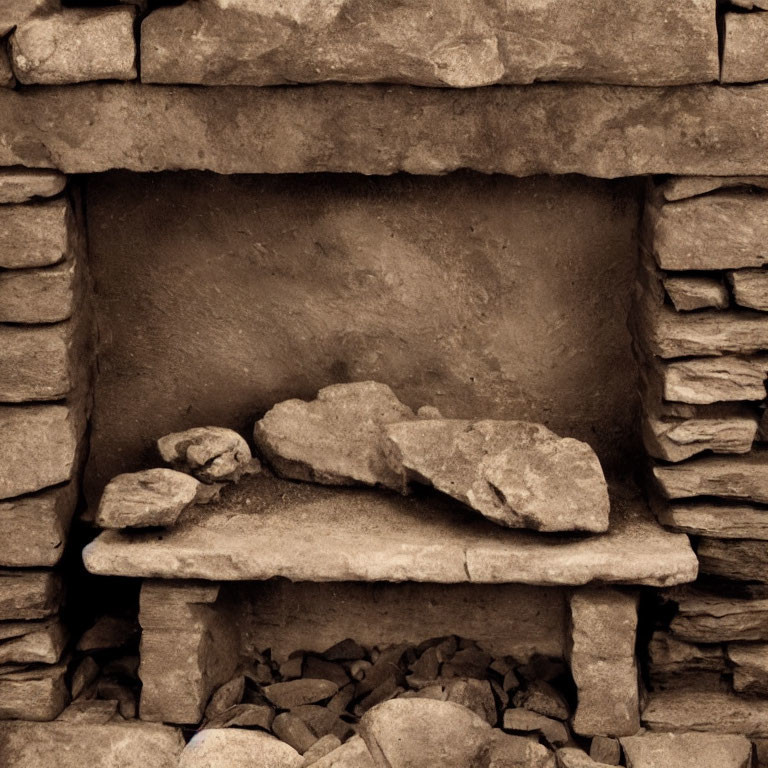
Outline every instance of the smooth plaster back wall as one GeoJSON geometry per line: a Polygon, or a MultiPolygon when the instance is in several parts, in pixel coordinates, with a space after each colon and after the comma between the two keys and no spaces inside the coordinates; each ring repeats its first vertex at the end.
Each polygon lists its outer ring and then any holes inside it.
{"type": "Polygon", "coordinates": [[[589,441],[609,469],[626,467],[635,449],[636,374],[626,323],[636,262],[639,185],[632,181],[600,181],[577,177],[514,178],[461,173],[443,177],[314,175],[298,176],[222,176],[200,173],[137,174],[114,172],[87,178],[88,234],[99,330],[99,360],[86,487],[91,504],[112,475],[157,464],[152,441],[170,431],[206,424],[231,426],[249,437],[254,419],[276,402],[291,397],[311,398],[320,387],[335,382],[374,379],[388,383],[408,405],[434,404],[448,417],[520,418],[541,421],[559,433],[589,441]]]}

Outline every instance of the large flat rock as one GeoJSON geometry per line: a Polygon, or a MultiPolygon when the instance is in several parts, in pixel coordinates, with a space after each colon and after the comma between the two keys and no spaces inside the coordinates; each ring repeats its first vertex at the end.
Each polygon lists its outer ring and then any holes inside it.
{"type": "Polygon", "coordinates": [[[205,169],[223,173],[273,173],[335,171],[387,174],[399,171],[432,175],[461,168],[518,175],[577,173],[606,178],[658,173],[705,175],[768,174],[768,85],[746,88],[706,85],[657,88],[561,84],[472,89],[427,89],[402,86],[225,87],[217,88],[154,86],[127,83],[81,85],[0,91],[0,165],[57,168],[67,173],[87,173],[119,168],[141,171],[205,169]]]}
{"type": "Polygon", "coordinates": [[[534,0],[469,0],[456,4],[422,0],[394,3],[338,2],[236,3],[206,0],[158,10],[144,20],[141,32],[141,70],[143,82],[254,85],[269,85],[326,81],[407,83],[431,86],[472,87],[500,83],[530,83],[536,80],[596,82],[635,85],[663,85],[715,81],[718,77],[717,37],[714,0],[691,0],[671,3],[666,0],[635,0],[629,10],[611,0],[562,0],[553,4],[534,0]]]}
{"type": "Polygon", "coordinates": [[[221,501],[190,509],[173,529],[162,534],[106,531],[85,548],[83,555],[87,569],[96,574],[179,579],[260,580],[280,576],[296,581],[401,581],[503,583],[561,585],[606,582],[664,585],[687,582],[696,578],[697,562],[685,535],[668,533],[656,524],[642,502],[621,492],[614,493],[611,531],[604,535],[570,538],[504,529],[476,517],[456,502],[429,495],[406,497],[369,490],[333,489],[258,476],[223,491],[221,501]]]}

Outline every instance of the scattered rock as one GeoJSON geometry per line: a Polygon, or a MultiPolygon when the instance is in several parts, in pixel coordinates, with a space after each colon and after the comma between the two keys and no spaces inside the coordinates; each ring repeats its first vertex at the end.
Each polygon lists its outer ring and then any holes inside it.
{"type": "Polygon", "coordinates": [[[563,746],[571,740],[566,726],[561,721],[549,718],[529,710],[517,708],[505,710],[503,718],[503,729],[519,733],[532,733],[539,734],[548,744],[554,748],[563,746]]]}
{"type": "Polygon", "coordinates": [[[768,79],[768,70],[763,53],[768,42],[768,18],[762,13],[732,13],[725,13],[723,19],[724,29],[721,74],[720,79],[722,83],[752,83],[768,79]]]}
{"type": "Polygon", "coordinates": [[[587,753],[580,749],[575,747],[565,747],[557,750],[556,754],[557,764],[558,768],[608,768],[605,764],[595,762],[587,753]]]}
{"type": "Polygon", "coordinates": [[[545,531],[580,530],[599,532],[607,530],[610,505],[604,476],[597,457],[588,445],[570,438],[560,438],[542,425],[516,421],[475,421],[434,419],[392,424],[386,428],[393,463],[402,463],[411,478],[426,483],[468,505],[496,523],[510,527],[525,527],[545,531]]]}
{"type": "Polygon", "coordinates": [[[289,712],[285,712],[276,716],[272,725],[272,730],[275,735],[302,755],[319,739],[300,718],[289,712]]]}
{"type": "Polygon", "coordinates": [[[76,277],[74,260],[71,259],[52,266],[34,269],[3,270],[0,274],[0,322],[33,324],[58,322],[66,320],[72,316],[75,301],[76,277]]]}
{"type": "Polygon", "coordinates": [[[554,754],[545,747],[525,737],[514,736],[497,731],[493,731],[478,759],[477,768],[555,768],[555,761],[554,754]]]}
{"type": "Polygon", "coordinates": [[[26,620],[43,619],[57,612],[62,602],[63,588],[60,574],[49,570],[27,570],[23,571],[0,571],[0,620],[26,620]]]}
{"type": "Polygon", "coordinates": [[[665,275],[663,279],[664,287],[674,306],[677,311],[690,311],[710,307],[718,309],[723,309],[729,306],[729,296],[726,288],[721,281],[710,277],[682,275],[665,275]]]}
{"type": "Polygon", "coordinates": [[[332,734],[327,734],[315,742],[303,755],[304,761],[301,768],[306,768],[340,747],[342,744],[338,738],[332,734]]]}
{"type": "Polygon", "coordinates": [[[744,307],[756,309],[762,311],[768,311],[768,272],[760,269],[746,269],[730,272],[728,276],[736,303],[744,307]]]}
{"type": "Polygon", "coordinates": [[[54,196],[62,192],[66,184],[66,176],[56,171],[41,169],[19,168],[2,168],[0,172],[0,204],[23,203],[38,197],[46,198],[54,196]]]}
{"type": "Polygon", "coordinates": [[[81,695],[96,681],[100,671],[100,667],[91,656],[86,656],[77,666],[73,672],[70,686],[72,698],[76,700],[81,695]]]}
{"type": "Polygon", "coordinates": [[[697,550],[701,572],[735,580],[764,582],[768,581],[768,542],[747,540],[726,540],[703,538],[699,542],[697,550]]]}
{"type": "MultiPolygon", "coordinates": [[[[445,653],[451,657],[442,664],[441,671],[442,676],[448,678],[457,677],[485,679],[489,665],[493,662],[493,656],[473,645],[454,652],[445,653]]],[[[441,654],[440,647],[437,648],[439,658],[441,654]]]]}
{"type": "Polygon", "coordinates": [[[365,656],[365,650],[354,640],[348,638],[335,644],[322,653],[323,657],[330,661],[339,661],[363,659],[365,656]]]}
{"type": "Polygon", "coordinates": [[[675,361],[662,364],[659,369],[663,383],[663,395],[666,400],[695,404],[709,404],[726,401],[759,401],[765,399],[766,393],[765,381],[768,376],[768,362],[763,358],[741,358],[727,355],[713,358],[698,358],[675,361]]]}
{"type": "Polygon", "coordinates": [[[306,677],[316,679],[325,679],[335,683],[340,688],[350,682],[350,678],[342,665],[325,660],[313,655],[308,655],[304,661],[302,674],[306,677]]]}
{"type": "Polygon", "coordinates": [[[570,708],[562,695],[548,683],[542,680],[537,680],[530,683],[526,689],[518,691],[513,698],[514,705],[540,714],[548,717],[565,721],[570,717],[570,708]]]}
{"type": "Polygon", "coordinates": [[[68,8],[46,16],[33,17],[18,25],[10,39],[10,55],[16,78],[23,84],[42,84],[57,85],[96,80],[133,80],[138,76],[135,64],[136,48],[133,29],[136,12],[131,6],[90,9],[68,8]]]}
{"type": "Polygon", "coordinates": [[[334,736],[343,741],[351,732],[349,723],[342,721],[338,714],[323,706],[315,705],[301,705],[289,711],[304,722],[317,739],[322,738],[330,734],[334,736]]]}
{"type": "Polygon", "coordinates": [[[301,679],[275,683],[264,688],[263,692],[270,702],[281,709],[289,709],[306,704],[311,704],[331,698],[339,689],[338,685],[328,680],[305,678],[301,679]]]}
{"type": "Polygon", "coordinates": [[[97,524],[105,528],[114,528],[168,526],[173,525],[183,511],[195,501],[199,482],[188,475],[169,469],[150,469],[139,472],[122,474],[112,479],[105,488],[100,502],[96,518],[97,524]]]}
{"type": "Polygon", "coordinates": [[[237,675],[221,686],[216,690],[207,705],[205,711],[205,717],[209,719],[217,717],[241,702],[245,689],[245,677],[242,675],[237,675]]]}
{"type": "Polygon", "coordinates": [[[271,728],[275,715],[274,710],[268,706],[251,703],[241,703],[233,706],[207,721],[203,727],[208,728],[227,728],[231,727],[258,728],[268,732],[271,728]]]}
{"type": "Polygon", "coordinates": [[[70,215],[69,204],[63,199],[58,199],[53,201],[20,205],[0,205],[0,268],[27,268],[48,266],[62,261],[68,250],[70,215]]]}
{"type": "Polygon", "coordinates": [[[220,427],[200,427],[164,436],[156,442],[161,458],[176,469],[191,474],[199,480],[206,483],[213,483],[229,481],[237,482],[245,471],[252,473],[258,471],[260,467],[257,460],[253,460],[250,449],[244,439],[235,431],[220,427]]]}
{"type": "Polygon", "coordinates": [[[748,739],[741,735],[727,735],[719,733],[647,733],[623,738],[621,743],[626,755],[628,768],[720,768],[749,768],[751,764],[752,746],[748,739]]]}
{"type": "Polygon", "coordinates": [[[596,736],[592,738],[590,748],[589,757],[596,762],[608,765],[620,765],[621,761],[621,746],[619,740],[603,736],[596,736]]]}
{"type": "Polygon", "coordinates": [[[761,507],[713,501],[696,501],[685,504],[660,504],[656,511],[659,522],[666,526],[691,534],[714,538],[768,540],[768,511],[761,507]]]}
{"type": "Polygon", "coordinates": [[[491,686],[487,680],[467,679],[452,679],[445,684],[446,700],[459,704],[469,709],[487,721],[490,725],[495,726],[498,719],[495,700],[491,686]]]}

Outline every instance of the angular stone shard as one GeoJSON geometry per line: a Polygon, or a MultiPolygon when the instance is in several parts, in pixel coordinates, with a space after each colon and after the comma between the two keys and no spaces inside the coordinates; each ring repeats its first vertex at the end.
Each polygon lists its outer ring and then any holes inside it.
{"type": "Polygon", "coordinates": [[[220,427],[199,427],[164,436],[157,441],[158,450],[163,460],[179,470],[190,473],[202,482],[211,483],[229,481],[237,481],[246,470],[254,471],[258,469],[258,463],[254,464],[248,444],[236,431],[220,427]]]}
{"type": "Polygon", "coordinates": [[[531,528],[542,531],[582,530],[596,532],[607,531],[610,508],[606,482],[598,459],[588,444],[569,438],[561,438],[542,425],[516,421],[475,421],[435,419],[392,424],[386,427],[386,435],[392,446],[389,451],[393,465],[402,464],[411,479],[427,483],[469,506],[497,524],[515,528],[531,528]]]}
{"type": "Polygon", "coordinates": [[[539,734],[551,747],[564,746],[571,738],[567,728],[561,721],[550,718],[532,711],[520,708],[506,709],[503,716],[502,727],[506,730],[519,733],[539,734]]]}
{"type": "Polygon", "coordinates": [[[768,16],[764,13],[726,13],[723,20],[724,26],[724,35],[721,74],[721,83],[752,83],[768,79],[768,64],[764,54],[768,39],[768,16]]]}
{"type": "Polygon", "coordinates": [[[136,50],[133,28],[136,13],[134,7],[125,6],[99,9],[66,9],[48,15],[33,17],[18,25],[10,39],[10,52],[13,69],[17,79],[23,84],[42,84],[57,85],[96,80],[131,80],[137,77],[135,62],[136,50]]]}
{"type": "Polygon", "coordinates": [[[29,496],[24,496],[0,502],[0,525],[4,532],[0,544],[0,566],[11,567],[53,566],[60,560],[76,505],[78,488],[74,481],[65,485],[29,496]]]}
{"type": "Polygon", "coordinates": [[[760,189],[768,189],[768,179],[764,176],[686,176],[682,177],[672,177],[660,184],[658,188],[666,201],[676,201],[708,193],[720,189],[727,188],[754,187],[760,189]]]}
{"type": "Polygon", "coordinates": [[[752,755],[752,744],[744,735],[713,733],[690,733],[649,733],[621,738],[621,743],[627,759],[628,768],[710,768],[750,768],[752,755]]]}
{"type": "Polygon", "coordinates": [[[677,311],[690,311],[710,307],[720,309],[726,308],[729,304],[729,297],[727,289],[719,279],[700,276],[668,275],[663,278],[664,287],[674,306],[677,311]]]}
{"type": "Polygon", "coordinates": [[[96,517],[96,523],[103,528],[136,528],[173,525],[183,511],[195,501],[200,483],[196,479],[176,470],[159,468],[118,475],[106,487],[101,499],[96,517]]]}
{"type": "Polygon", "coordinates": [[[235,7],[217,0],[156,10],[142,24],[142,78],[145,82],[252,85],[268,85],[327,81],[408,83],[427,86],[473,87],[497,83],[524,83],[559,80],[649,85],[716,81],[718,74],[717,42],[713,0],[698,0],[670,7],[659,0],[640,0],[630,15],[618,14],[609,0],[558,4],[543,7],[531,1],[516,4],[512,21],[509,8],[502,2],[473,3],[460,9],[420,0],[402,7],[366,6],[350,17],[341,2],[327,3],[321,9],[295,2],[280,8],[243,3],[235,7]]]}
{"type": "Polygon", "coordinates": [[[733,687],[736,692],[752,695],[768,696],[768,644],[747,645],[729,644],[727,648],[727,655],[730,662],[734,665],[733,676],[733,687]]]}
{"type": "Polygon", "coordinates": [[[571,598],[571,630],[570,667],[578,692],[578,706],[572,722],[573,730],[582,735],[622,736],[635,733],[640,727],[639,710],[638,670],[635,655],[638,595],[607,588],[589,588],[576,591],[571,598]]]}
{"type": "Polygon", "coordinates": [[[768,360],[761,357],[743,358],[733,356],[711,357],[676,361],[660,364],[658,368],[663,384],[663,395],[666,400],[695,404],[710,404],[723,401],[738,401],[763,400],[766,396],[765,380],[768,376],[768,360]]]}
{"type": "Polygon", "coordinates": [[[664,525],[686,533],[713,538],[768,540],[768,509],[762,507],[701,501],[684,504],[660,504],[656,510],[657,519],[664,525]]]}
{"type": "Polygon", "coordinates": [[[5,168],[0,170],[0,204],[17,203],[23,203],[37,197],[52,197],[62,192],[66,184],[66,177],[62,174],[55,171],[48,170],[21,168],[5,168]]]}
{"type": "Polygon", "coordinates": [[[683,731],[700,731],[738,734],[750,737],[765,738],[768,734],[768,700],[739,697],[732,694],[696,691],[664,691],[650,694],[642,716],[643,724],[651,730],[676,732],[683,731]]]}
{"type": "Polygon", "coordinates": [[[53,664],[59,661],[67,641],[67,633],[60,620],[56,618],[37,622],[10,622],[0,624],[0,664],[53,664]]]}
{"type": "Polygon", "coordinates": [[[184,745],[183,737],[177,729],[164,726],[139,722],[111,723],[103,725],[59,721],[50,723],[0,722],[0,763],[11,768],[23,768],[27,766],[38,768],[81,768],[86,765],[101,766],[119,766],[123,768],[176,768],[184,745]]]}
{"type": "Polygon", "coordinates": [[[3,571],[0,575],[0,620],[30,620],[48,617],[57,611],[61,603],[63,593],[60,575],[52,571],[40,570],[27,570],[23,571],[3,571]]]}
{"type": "Polygon", "coordinates": [[[58,263],[67,254],[69,234],[69,206],[65,200],[59,199],[47,202],[0,206],[0,269],[40,267],[58,263]]]}
{"type": "Polygon", "coordinates": [[[702,538],[697,549],[701,572],[724,577],[735,580],[764,582],[768,582],[768,542],[747,540],[724,540],[708,538],[702,538]]]}
{"type": "MultiPolygon", "coordinates": [[[[67,664],[55,665],[57,666],[44,665],[28,667],[9,666],[0,670],[0,720],[14,719],[36,721],[49,721],[57,717],[69,702],[69,694],[65,680],[67,664]]],[[[2,741],[0,741],[0,754],[2,754],[2,741]]]]}
{"type": "Polygon", "coordinates": [[[666,498],[671,499],[689,498],[699,496],[712,496],[724,498],[768,503],[768,451],[758,450],[743,456],[722,457],[712,456],[691,459],[683,463],[668,466],[656,465],[652,470],[658,485],[666,498]]]}
{"type": "Polygon", "coordinates": [[[760,269],[745,269],[730,272],[728,277],[731,285],[736,303],[742,306],[768,312],[768,270],[764,271],[760,269]]]}
{"type": "Polygon", "coordinates": [[[178,768],[257,768],[301,768],[303,761],[301,755],[289,745],[265,732],[240,729],[206,729],[197,733],[184,748],[178,763],[178,768]]]}
{"type": "Polygon", "coordinates": [[[388,386],[374,382],[357,382],[327,386],[320,390],[314,401],[288,400],[273,407],[254,427],[254,440],[257,447],[273,468],[283,477],[331,485],[367,484],[378,485],[401,491],[406,487],[402,469],[388,463],[384,448],[383,429],[386,424],[416,418],[412,410],[400,402],[388,386]]]}
{"type": "Polygon", "coordinates": [[[651,245],[660,267],[667,270],[720,270],[763,266],[768,258],[763,245],[768,234],[768,195],[740,190],[727,190],[659,206],[649,205],[646,210],[647,225],[650,231],[651,245]]]}
{"type": "Polygon", "coordinates": [[[51,323],[63,321],[71,317],[75,300],[76,278],[74,262],[70,260],[54,266],[38,269],[25,269],[0,271],[0,322],[15,323],[51,323]]]}

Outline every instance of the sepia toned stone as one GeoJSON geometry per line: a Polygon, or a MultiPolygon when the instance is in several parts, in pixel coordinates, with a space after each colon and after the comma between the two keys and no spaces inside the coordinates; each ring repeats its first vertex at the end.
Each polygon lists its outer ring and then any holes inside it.
{"type": "Polygon", "coordinates": [[[654,466],[653,473],[658,485],[667,499],[679,499],[700,496],[711,496],[764,503],[768,503],[768,452],[760,450],[743,456],[722,457],[712,456],[691,459],[683,463],[668,466],[660,465],[654,466]]]}
{"type": "Polygon", "coordinates": [[[118,713],[118,704],[117,700],[87,699],[82,698],[69,704],[56,719],[57,722],[84,723],[91,725],[102,725],[111,721],[118,713]]]}
{"type": "Polygon", "coordinates": [[[23,203],[38,197],[52,197],[62,192],[66,184],[66,177],[62,174],[52,170],[21,168],[2,168],[0,172],[0,204],[17,203],[23,203]]]}
{"type": "Polygon", "coordinates": [[[76,507],[78,490],[76,483],[72,481],[59,487],[27,496],[18,497],[0,502],[0,523],[4,534],[0,542],[0,567],[20,567],[53,566],[61,559],[70,524],[76,507]]]}
{"type": "Polygon", "coordinates": [[[620,743],[617,739],[601,736],[596,736],[591,739],[589,757],[597,763],[602,763],[608,765],[620,765],[622,756],[620,743]]]}
{"type": "Polygon", "coordinates": [[[229,729],[205,729],[197,733],[184,748],[178,763],[178,768],[251,768],[255,766],[262,768],[300,768],[303,762],[302,757],[292,747],[270,734],[260,731],[231,728],[229,729]]]}
{"type": "MultiPolygon", "coordinates": [[[[14,719],[36,721],[49,721],[57,717],[69,702],[69,694],[65,680],[67,668],[66,663],[54,666],[46,665],[30,668],[11,666],[0,669],[0,720],[14,719]]],[[[0,755],[3,749],[0,745],[0,755]]]]}
{"type": "Polygon", "coordinates": [[[746,13],[725,13],[723,19],[724,28],[723,49],[720,81],[724,83],[751,83],[768,79],[768,65],[765,60],[764,52],[768,39],[768,16],[764,13],[746,13]]]}
{"type": "Polygon", "coordinates": [[[0,205],[0,269],[41,267],[58,263],[66,256],[68,245],[69,211],[67,202],[61,198],[53,201],[18,205],[0,205]]]}
{"type": "Polygon", "coordinates": [[[67,641],[67,632],[60,620],[56,618],[35,622],[14,622],[0,623],[0,664],[54,664],[59,661],[67,641]]]}
{"type": "Polygon", "coordinates": [[[16,26],[28,18],[32,16],[44,15],[54,10],[58,4],[55,0],[5,0],[0,9],[0,37],[4,37],[16,26]]]}
{"type": "Polygon", "coordinates": [[[673,275],[665,275],[663,280],[664,287],[674,306],[677,311],[690,311],[710,307],[720,309],[728,307],[729,303],[728,291],[721,281],[714,278],[699,276],[673,275]]]}
{"type": "Polygon", "coordinates": [[[542,425],[517,421],[477,421],[433,419],[391,424],[385,428],[392,465],[402,465],[412,480],[427,483],[476,510],[495,523],[514,528],[531,528],[544,531],[580,530],[599,532],[607,531],[610,506],[605,479],[597,456],[587,444],[570,438],[561,438],[542,425]]]}
{"type": "Polygon", "coordinates": [[[62,321],[72,317],[75,299],[76,277],[74,262],[70,260],[53,266],[37,269],[0,270],[0,322],[15,323],[52,323],[62,321]]]}
{"type": "Polygon", "coordinates": [[[59,609],[63,594],[60,574],[47,570],[9,570],[0,573],[0,620],[29,620],[47,618],[59,609]]]}
{"type": "Polygon", "coordinates": [[[383,486],[396,490],[405,490],[405,481],[402,469],[388,462],[384,446],[383,428],[387,424],[415,418],[412,409],[400,402],[388,386],[374,382],[358,382],[330,386],[320,390],[315,401],[288,400],[273,407],[254,427],[254,440],[258,449],[276,471],[283,477],[332,485],[366,484],[383,486]]]}
{"type": "Polygon", "coordinates": [[[17,26],[10,39],[10,53],[13,69],[17,79],[23,84],[40,84],[57,85],[96,80],[130,80],[136,78],[137,72],[135,64],[136,48],[133,31],[135,11],[131,6],[90,9],[67,8],[51,14],[32,17],[17,26]]]}
{"type": "Polygon", "coordinates": [[[748,645],[728,644],[727,649],[728,660],[734,665],[733,676],[733,687],[736,692],[751,695],[758,695],[763,696],[768,695],[768,645],[764,644],[748,645]]]}
{"type": "Polygon", "coordinates": [[[741,504],[730,504],[723,502],[696,501],[683,504],[660,504],[656,512],[659,522],[663,525],[691,534],[714,538],[768,540],[768,512],[765,508],[741,504]]]}
{"type": "Polygon", "coordinates": [[[571,598],[571,628],[570,667],[578,692],[578,704],[572,723],[574,731],[582,735],[622,736],[635,733],[639,728],[639,708],[638,673],[635,653],[638,595],[605,588],[592,588],[576,591],[571,598]]]}
{"type": "Polygon", "coordinates": [[[658,367],[663,384],[663,395],[666,400],[695,404],[710,404],[723,401],[738,401],[763,400],[766,396],[765,380],[768,376],[768,361],[760,357],[744,358],[726,355],[720,357],[688,359],[662,363],[658,367]]]}
{"type": "Polygon", "coordinates": [[[328,680],[305,678],[275,683],[264,688],[264,694],[271,703],[281,709],[290,709],[301,705],[310,704],[331,698],[339,689],[338,685],[328,680]]]}
{"type": "Polygon", "coordinates": [[[768,271],[756,269],[745,269],[730,272],[728,276],[736,303],[742,306],[768,312],[768,271]]]}
{"type": "Polygon", "coordinates": [[[502,727],[506,730],[518,733],[538,734],[553,748],[567,744],[571,738],[567,728],[562,722],[523,708],[514,708],[503,711],[502,727]]]}
{"type": "Polygon", "coordinates": [[[698,645],[684,641],[667,632],[657,630],[653,635],[648,646],[648,670],[654,687],[674,686],[676,679],[690,679],[692,673],[712,672],[721,673],[727,670],[722,646],[718,644],[698,645]]]}
{"type": "Polygon", "coordinates": [[[680,177],[671,177],[660,184],[658,188],[666,201],[676,201],[708,193],[720,189],[727,188],[754,187],[760,189],[768,189],[768,179],[764,176],[684,176],[680,177]]]}
{"type": "Polygon", "coordinates": [[[16,80],[12,68],[7,48],[3,47],[0,50],[0,88],[13,88],[16,84],[16,80]]]}
{"type": "Polygon", "coordinates": [[[361,736],[354,736],[339,747],[315,762],[310,764],[313,768],[378,768],[361,736]]]}
{"type": "Polygon", "coordinates": [[[530,738],[506,734],[497,730],[492,730],[489,739],[481,753],[477,764],[489,768],[505,768],[509,766],[526,766],[526,768],[555,768],[555,755],[544,746],[535,742],[530,738]]]}
{"type": "Polygon", "coordinates": [[[173,525],[181,513],[195,501],[200,483],[196,479],[176,470],[157,468],[134,473],[125,473],[114,478],[106,487],[100,501],[96,517],[97,524],[104,528],[137,528],[173,525]]]}
{"type": "Polygon", "coordinates": [[[647,733],[621,738],[621,745],[626,755],[628,768],[687,768],[692,765],[698,768],[750,768],[752,755],[752,746],[750,741],[742,735],[714,733],[647,733]]]}
{"type": "Polygon", "coordinates": [[[709,538],[702,538],[697,549],[701,572],[721,576],[735,580],[768,582],[768,542],[747,540],[724,540],[709,538]]]}

